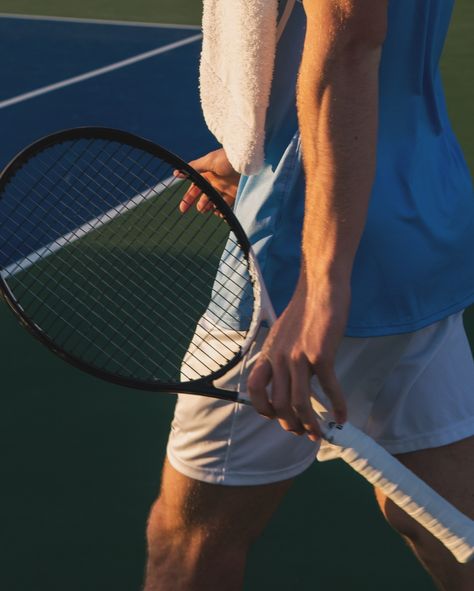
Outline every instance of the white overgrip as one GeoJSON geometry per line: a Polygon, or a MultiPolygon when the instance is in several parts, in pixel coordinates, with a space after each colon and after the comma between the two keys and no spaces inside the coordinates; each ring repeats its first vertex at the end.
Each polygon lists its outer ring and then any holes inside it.
{"type": "Polygon", "coordinates": [[[372,439],[349,423],[340,426],[332,422],[327,425],[326,436],[330,442],[342,448],[340,457],[369,482],[380,489],[395,503],[445,545],[459,562],[464,563],[471,561],[474,557],[474,522],[458,510],[372,439]]]}
{"type": "MultiPolygon", "coordinates": [[[[331,414],[328,410],[329,404],[320,388],[313,388],[319,398],[313,397],[311,401],[314,409],[320,417],[320,422],[324,436],[329,442],[341,448],[339,457],[365,478],[369,482],[381,490],[389,498],[445,545],[459,562],[464,563],[474,560],[474,522],[458,510],[370,437],[349,423],[338,425],[331,419],[331,414]]],[[[263,324],[265,320],[270,327],[276,319],[255,255],[251,249],[249,256],[249,269],[254,288],[255,304],[252,324],[242,349],[244,355],[248,353],[252,342],[256,340],[258,334],[265,331],[263,324]]],[[[247,360],[247,373],[258,356],[259,347],[257,347],[251,360],[247,360]]],[[[241,402],[249,404],[248,395],[241,393],[241,402]]]]}

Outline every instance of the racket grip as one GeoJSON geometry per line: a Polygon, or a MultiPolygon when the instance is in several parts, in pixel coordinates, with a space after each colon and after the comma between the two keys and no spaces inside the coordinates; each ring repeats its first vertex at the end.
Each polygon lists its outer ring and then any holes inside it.
{"type": "Polygon", "coordinates": [[[459,563],[470,562],[474,557],[474,522],[458,510],[394,457],[367,435],[349,423],[342,426],[330,422],[327,437],[330,442],[342,448],[340,457],[356,471],[372,484],[382,490],[384,494],[424,527],[449,549],[459,563]]]}

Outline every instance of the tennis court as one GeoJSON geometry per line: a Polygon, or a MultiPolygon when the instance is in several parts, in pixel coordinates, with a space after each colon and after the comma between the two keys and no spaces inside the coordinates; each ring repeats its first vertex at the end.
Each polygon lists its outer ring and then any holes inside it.
{"type": "MultiPolygon", "coordinates": [[[[105,589],[132,591],[140,589],[145,557],[144,531],[148,511],[156,495],[174,398],[120,388],[85,375],[61,362],[22,331],[3,304],[0,313],[4,337],[1,343],[3,390],[0,437],[2,453],[1,521],[0,546],[3,556],[0,587],[12,591],[97,591],[105,589]]],[[[153,139],[189,160],[216,146],[202,119],[198,96],[197,70],[200,50],[199,3],[191,0],[129,3],[91,0],[65,4],[58,1],[0,0],[0,58],[4,83],[0,91],[0,117],[3,141],[0,147],[1,167],[20,149],[41,136],[63,128],[84,125],[100,125],[120,128],[153,139]]],[[[432,584],[406,548],[378,514],[370,487],[358,476],[338,462],[315,465],[297,481],[274,521],[251,553],[245,591],[319,588],[393,591],[400,589],[433,591],[432,584]]],[[[474,169],[474,126],[472,122],[474,46],[474,6],[470,0],[458,0],[444,63],[444,74],[452,117],[469,162],[474,169]]],[[[468,327],[474,338],[474,311],[467,314],[468,327]]],[[[61,228],[46,239],[52,241],[69,229],[61,228]]],[[[147,250],[145,235],[140,246],[147,250]]]]}

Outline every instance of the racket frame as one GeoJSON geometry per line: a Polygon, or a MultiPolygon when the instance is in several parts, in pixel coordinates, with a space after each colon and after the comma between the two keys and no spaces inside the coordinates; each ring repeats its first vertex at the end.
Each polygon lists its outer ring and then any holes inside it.
{"type": "Polygon", "coordinates": [[[185,174],[188,179],[202,190],[222,215],[235,236],[247,263],[255,300],[255,304],[248,332],[240,349],[228,363],[218,370],[203,378],[182,382],[145,381],[121,376],[91,365],[72,355],[55,343],[27,314],[7,283],[7,278],[0,267],[0,295],[19,321],[30,334],[60,358],[80,370],[100,379],[123,386],[143,390],[176,393],[180,392],[197,394],[232,401],[239,401],[239,393],[213,387],[212,382],[225,374],[241,361],[254,339],[264,318],[264,306],[262,301],[266,292],[262,289],[263,283],[249,240],[231,208],[208,181],[178,156],[153,142],[125,131],[106,127],[87,126],[62,130],[40,138],[21,151],[5,166],[0,175],[0,196],[15,175],[30,159],[49,148],[71,141],[94,139],[122,143],[134,148],[142,150],[166,162],[175,169],[185,174]]]}

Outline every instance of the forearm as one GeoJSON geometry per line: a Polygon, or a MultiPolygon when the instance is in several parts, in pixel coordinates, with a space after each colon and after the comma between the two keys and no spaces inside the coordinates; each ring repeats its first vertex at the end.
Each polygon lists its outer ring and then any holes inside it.
{"type": "Polygon", "coordinates": [[[375,173],[377,124],[378,70],[381,48],[385,34],[388,0],[303,0],[308,22],[302,64],[300,70],[297,99],[306,179],[306,202],[303,232],[303,266],[299,284],[288,305],[277,320],[264,344],[262,353],[248,380],[248,389],[257,410],[263,415],[278,419],[283,428],[294,433],[306,433],[314,441],[322,434],[310,401],[313,396],[323,392],[329,398],[336,421],[344,422],[348,414],[344,394],[335,370],[336,355],[345,330],[350,302],[350,277],[354,258],[365,223],[370,195],[375,173]],[[317,376],[320,388],[315,392],[311,377],[317,376]],[[270,380],[272,385],[270,401],[267,389],[270,380]]]}
{"type": "Polygon", "coordinates": [[[376,36],[368,41],[363,35],[361,39],[349,33],[322,28],[321,21],[328,18],[327,14],[313,14],[308,26],[299,78],[297,100],[306,182],[306,201],[303,234],[303,272],[308,281],[330,275],[349,279],[355,255],[365,223],[371,190],[375,176],[378,111],[378,69],[382,47],[376,36]]]}

